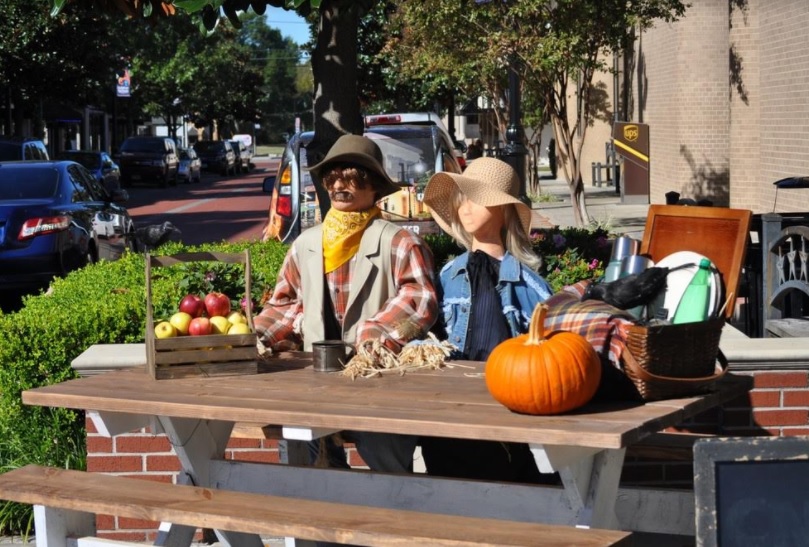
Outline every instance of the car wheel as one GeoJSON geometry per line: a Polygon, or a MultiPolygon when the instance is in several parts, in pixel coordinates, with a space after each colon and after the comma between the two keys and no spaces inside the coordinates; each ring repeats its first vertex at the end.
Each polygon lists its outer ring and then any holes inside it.
{"type": "Polygon", "coordinates": [[[167,187],[169,183],[169,179],[168,172],[165,172],[161,177],[159,183],[159,187],[163,188],[167,187]]]}

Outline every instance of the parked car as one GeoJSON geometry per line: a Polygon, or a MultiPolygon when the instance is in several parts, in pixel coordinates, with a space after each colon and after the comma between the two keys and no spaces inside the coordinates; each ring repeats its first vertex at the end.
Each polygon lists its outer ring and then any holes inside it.
{"type": "Polygon", "coordinates": [[[22,137],[14,137],[0,136],[0,161],[39,160],[48,160],[49,156],[46,146],[41,140],[37,139],[22,137]]]}
{"type": "Polygon", "coordinates": [[[215,171],[224,176],[235,173],[236,167],[236,158],[235,153],[229,141],[199,141],[194,144],[194,148],[200,158],[202,169],[205,170],[215,171]]]}
{"type": "Polygon", "coordinates": [[[121,173],[119,167],[107,153],[102,151],[85,151],[64,151],[57,156],[58,159],[74,161],[85,167],[107,191],[111,193],[121,187],[120,184],[121,173]]]}
{"type": "Polygon", "coordinates": [[[169,137],[136,136],[127,138],[122,144],[117,159],[121,172],[121,180],[124,186],[129,186],[135,182],[142,182],[157,181],[161,187],[177,184],[179,164],[175,142],[169,137]]]}
{"type": "Polygon", "coordinates": [[[366,127],[397,125],[425,125],[436,126],[446,137],[451,144],[457,162],[462,170],[466,167],[466,155],[467,146],[464,142],[456,139],[451,135],[438,114],[433,112],[413,112],[411,113],[397,113],[370,115],[365,116],[365,121],[366,127]]]}
{"type": "MultiPolygon", "coordinates": [[[[364,134],[379,145],[385,159],[384,167],[393,180],[408,186],[401,191],[383,198],[379,203],[385,218],[421,233],[436,233],[440,230],[432,220],[422,201],[424,187],[432,174],[443,171],[460,173],[461,169],[456,160],[452,142],[438,125],[395,125],[370,125],[364,134]]],[[[301,231],[321,221],[319,205],[310,173],[302,169],[307,165],[306,148],[314,136],[314,132],[302,132],[292,136],[284,149],[277,174],[264,179],[264,191],[271,194],[268,222],[263,239],[275,239],[288,243],[295,239],[301,231]]]]}
{"type": "Polygon", "coordinates": [[[55,276],[60,276],[102,259],[112,260],[120,257],[127,247],[134,250],[134,224],[125,207],[119,204],[129,197],[123,189],[108,193],[87,169],[73,161],[32,161],[28,162],[0,162],[0,292],[34,292],[47,286],[55,276]]]}
{"type": "Polygon", "coordinates": [[[245,145],[245,143],[240,140],[229,141],[234,151],[236,157],[235,161],[236,167],[236,172],[245,173],[250,172],[252,157],[253,156],[251,148],[245,145]]]}
{"type": "Polygon", "coordinates": [[[181,148],[178,152],[180,162],[179,164],[178,179],[188,183],[199,183],[201,180],[201,161],[195,150],[192,148],[181,148]]]}

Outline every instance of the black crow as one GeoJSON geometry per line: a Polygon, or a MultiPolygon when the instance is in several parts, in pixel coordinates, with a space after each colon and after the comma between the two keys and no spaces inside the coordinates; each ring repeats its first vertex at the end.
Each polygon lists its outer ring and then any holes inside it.
{"type": "Polygon", "coordinates": [[[180,235],[182,232],[169,221],[166,221],[161,224],[155,224],[137,228],[134,233],[134,237],[138,242],[146,251],[157,248],[167,242],[175,234],[180,235]]]}
{"type": "Polygon", "coordinates": [[[630,309],[648,303],[661,291],[666,287],[666,278],[673,269],[662,267],[651,267],[638,274],[634,274],[606,283],[594,283],[588,286],[581,300],[593,299],[600,300],[619,309],[630,309]]]}

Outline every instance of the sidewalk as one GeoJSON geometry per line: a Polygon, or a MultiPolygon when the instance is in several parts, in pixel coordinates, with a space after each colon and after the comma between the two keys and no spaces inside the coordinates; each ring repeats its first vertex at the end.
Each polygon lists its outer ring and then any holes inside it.
{"type": "MultiPolygon", "coordinates": [[[[642,240],[649,204],[622,204],[620,195],[616,194],[614,187],[604,184],[600,187],[585,184],[585,202],[591,219],[612,232],[627,235],[642,240]]],[[[567,183],[564,179],[542,179],[540,187],[541,193],[556,196],[562,201],[533,203],[533,217],[532,226],[538,228],[575,226],[573,211],[567,183]]]]}

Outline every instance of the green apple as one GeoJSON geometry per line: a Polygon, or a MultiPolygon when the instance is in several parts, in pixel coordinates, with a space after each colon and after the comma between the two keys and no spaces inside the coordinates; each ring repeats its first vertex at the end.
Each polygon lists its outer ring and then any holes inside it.
{"type": "Polygon", "coordinates": [[[230,335],[235,334],[250,334],[251,332],[249,326],[245,323],[234,323],[226,333],[230,335]]]}
{"type": "Polygon", "coordinates": [[[237,324],[247,324],[247,319],[245,315],[238,311],[233,311],[227,318],[230,323],[234,325],[237,324]]]}
{"type": "Polygon", "coordinates": [[[178,334],[175,328],[169,321],[161,321],[155,326],[154,330],[156,338],[162,339],[174,337],[178,334]]]}
{"type": "Polygon", "coordinates": [[[179,335],[189,335],[189,327],[191,322],[193,318],[189,313],[183,312],[177,312],[170,317],[169,321],[172,326],[176,329],[179,335]]]}
{"type": "Polygon", "coordinates": [[[214,316],[210,317],[211,329],[212,334],[227,334],[231,325],[230,321],[226,318],[222,316],[214,316]]]}

